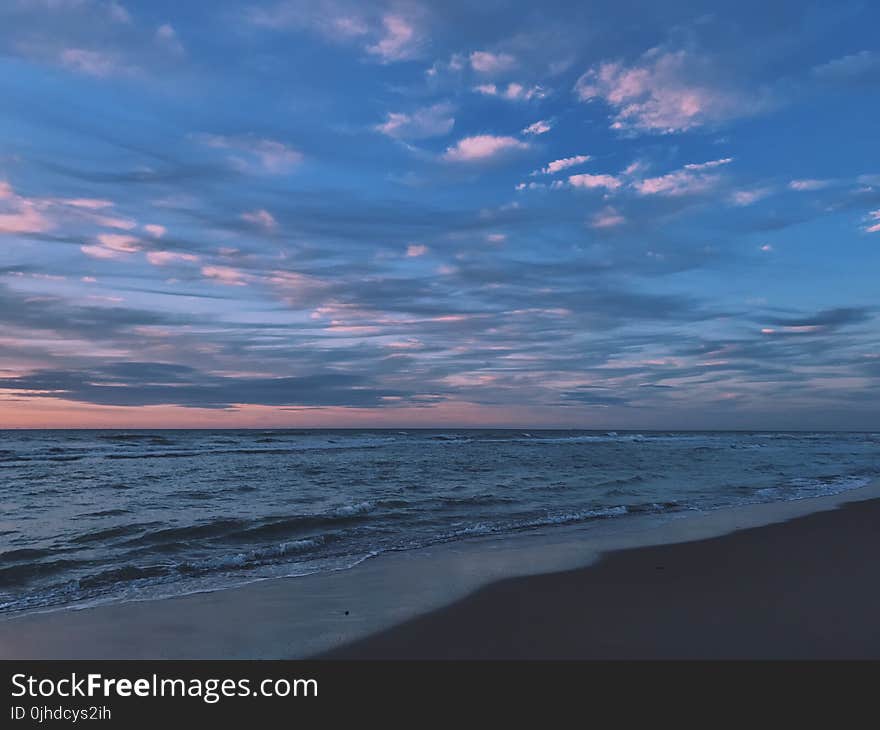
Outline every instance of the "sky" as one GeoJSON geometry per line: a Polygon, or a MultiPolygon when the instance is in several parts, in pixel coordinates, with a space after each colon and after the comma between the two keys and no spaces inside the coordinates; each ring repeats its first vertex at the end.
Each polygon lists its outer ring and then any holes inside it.
{"type": "Polygon", "coordinates": [[[305,0],[2,0],[0,9],[0,427],[437,427],[470,426],[691,429],[880,429],[880,6],[872,2],[676,2],[442,2],[305,0]]]}

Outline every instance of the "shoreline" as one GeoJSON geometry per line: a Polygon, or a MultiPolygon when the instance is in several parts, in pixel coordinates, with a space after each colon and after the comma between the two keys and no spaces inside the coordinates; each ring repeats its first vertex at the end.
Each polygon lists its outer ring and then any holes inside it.
{"type": "Polygon", "coordinates": [[[880,570],[871,558],[880,543],[880,499],[875,498],[769,525],[745,529],[704,540],[622,550],[607,554],[596,564],[575,570],[502,580],[481,589],[458,602],[372,636],[312,657],[316,659],[347,660],[879,660],[880,570]]]}
{"type": "MultiPolygon", "coordinates": [[[[458,636],[464,636],[484,620],[473,608],[475,599],[498,615],[510,614],[491,595],[510,583],[564,580],[558,588],[581,597],[582,574],[618,562],[621,556],[677,547],[695,555],[712,542],[765,530],[796,541],[793,531],[780,529],[809,515],[858,512],[859,507],[837,509],[850,503],[861,503],[863,510],[880,510],[880,479],[866,486],[828,496],[727,508],[695,514],[677,513],[662,517],[633,517],[624,525],[603,523],[536,530],[511,536],[479,538],[405,552],[383,554],[348,570],[290,578],[272,578],[235,587],[168,598],[119,603],[17,616],[0,621],[0,659],[71,658],[271,658],[404,656],[426,658],[436,655],[437,646],[408,640],[415,654],[401,654],[401,636],[409,636],[413,626],[439,621],[448,633],[452,615],[458,636]]],[[[448,634],[442,646],[459,648],[458,657],[495,658],[502,656],[554,656],[552,637],[545,637],[544,653],[538,648],[531,654],[495,642],[495,650],[481,654],[480,641],[471,641],[474,653],[469,654],[448,634]]],[[[543,597],[545,608],[556,613],[559,602],[543,597]]]]}

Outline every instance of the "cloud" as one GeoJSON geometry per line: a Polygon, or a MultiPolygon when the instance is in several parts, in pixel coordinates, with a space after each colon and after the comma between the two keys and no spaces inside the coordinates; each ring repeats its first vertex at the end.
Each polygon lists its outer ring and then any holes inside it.
{"type": "Polygon", "coordinates": [[[28,198],[18,195],[8,182],[0,181],[0,234],[33,234],[44,233],[65,224],[69,225],[80,225],[84,222],[104,228],[112,228],[122,230],[131,230],[137,227],[137,222],[131,219],[106,214],[102,212],[114,207],[112,201],[96,198],[74,198],[52,197],[28,198]]]}
{"type": "Polygon", "coordinates": [[[244,14],[245,20],[254,27],[277,31],[298,30],[314,32],[331,42],[339,44],[356,44],[368,55],[376,58],[383,64],[413,59],[419,56],[425,43],[422,17],[425,10],[414,5],[404,8],[399,3],[395,12],[377,12],[378,8],[352,0],[282,0],[271,5],[252,8],[244,14]]]}
{"type": "Polygon", "coordinates": [[[176,55],[183,55],[185,52],[184,46],[180,40],[174,27],[170,24],[165,23],[157,28],[155,36],[158,43],[169,52],[176,55]]]}
{"type": "Polygon", "coordinates": [[[608,206],[593,216],[590,224],[592,228],[603,229],[616,227],[626,223],[626,218],[618,212],[615,208],[608,206]]]}
{"type": "Polygon", "coordinates": [[[306,29],[315,31],[330,40],[339,41],[352,39],[368,35],[371,31],[371,21],[361,10],[356,3],[336,2],[332,0],[283,0],[274,4],[250,8],[246,15],[246,21],[255,26],[275,30],[306,29]]]}
{"type": "Polygon", "coordinates": [[[621,187],[622,183],[619,178],[612,175],[604,174],[588,174],[585,173],[568,176],[568,184],[576,188],[594,189],[599,188],[610,190],[615,190],[621,187]]]}
{"type": "Polygon", "coordinates": [[[152,237],[158,239],[162,238],[167,233],[167,229],[164,226],[155,224],[148,224],[143,226],[144,230],[152,237]]]}
{"type": "Polygon", "coordinates": [[[734,191],[731,196],[731,201],[734,205],[742,207],[751,205],[773,194],[773,188],[769,187],[757,187],[759,188],[746,189],[734,191]]]}
{"type": "Polygon", "coordinates": [[[552,130],[552,124],[548,121],[544,120],[540,120],[533,123],[521,130],[521,133],[527,135],[542,135],[552,130]]]}
{"type": "Polygon", "coordinates": [[[495,74],[509,70],[516,66],[516,60],[512,55],[505,53],[494,53],[486,51],[475,51],[470,54],[469,59],[472,68],[479,73],[488,74],[495,74]]]}
{"type": "Polygon", "coordinates": [[[411,59],[417,54],[421,41],[416,29],[410,20],[396,14],[387,14],[381,19],[384,30],[382,37],[374,44],[367,47],[367,52],[378,57],[385,63],[411,59]]]}
{"type": "Polygon", "coordinates": [[[109,248],[91,244],[93,245],[82,245],[80,248],[81,252],[92,258],[101,259],[118,259],[124,256],[122,253],[109,248]]]}
{"type": "Polygon", "coordinates": [[[789,188],[796,191],[811,191],[820,190],[828,187],[833,184],[833,181],[816,179],[797,179],[789,182],[789,188]]]}
{"type": "Polygon", "coordinates": [[[483,95],[497,97],[512,101],[528,101],[532,99],[539,99],[543,98],[547,95],[547,91],[542,87],[537,85],[527,86],[517,82],[511,82],[505,87],[499,87],[495,84],[482,84],[474,87],[474,91],[483,95]]]}
{"type": "Polygon", "coordinates": [[[170,405],[217,408],[241,404],[280,406],[324,406],[379,407],[386,404],[388,397],[402,398],[408,395],[398,389],[381,389],[371,385],[364,376],[331,372],[293,377],[246,377],[206,373],[188,366],[158,362],[118,362],[87,370],[38,370],[25,375],[0,378],[0,389],[16,391],[23,397],[45,397],[110,406],[133,406],[170,405]]]}
{"type": "Polygon", "coordinates": [[[492,159],[513,151],[524,150],[529,148],[528,144],[513,137],[507,136],[479,135],[464,138],[446,150],[443,156],[446,160],[456,162],[463,162],[484,161],[492,159]]]}
{"type": "Polygon", "coordinates": [[[202,275],[219,283],[229,286],[246,286],[250,278],[247,273],[233,267],[218,265],[208,265],[201,268],[202,275]]]}
{"type": "Polygon", "coordinates": [[[655,48],[643,55],[638,63],[628,66],[620,62],[604,62],[590,69],[579,78],[574,87],[575,94],[582,101],[602,100],[614,110],[611,127],[620,130],[661,133],[682,132],[708,124],[726,121],[752,112],[756,105],[736,93],[724,88],[714,79],[715,75],[706,60],[683,51],[670,52],[655,48]]]}
{"type": "Polygon", "coordinates": [[[875,221],[864,228],[865,232],[869,233],[873,233],[880,232],[880,209],[872,211],[868,214],[869,221],[875,221]]]}
{"type": "Polygon", "coordinates": [[[763,334],[780,334],[799,335],[820,334],[836,331],[846,326],[865,323],[871,319],[871,313],[869,309],[864,307],[842,307],[822,310],[814,314],[797,317],[782,317],[768,318],[766,321],[775,327],[762,329],[763,334]]]}
{"type": "Polygon", "coordinates": [[[76,48],[69,48],[61,51],[59,58],[62,65],[76,72],[100,78],[104,78],[115,75],[130,74],[134,69],[119,62],[117,58],[105,52],[76,48]]]}
{"type": "Polygon", "coordinates": [[[176,51],[175,39],[166,38],[163,31],[151,32],[135,21],[125,7],[114,0],[11,0],[0,4],[0,50],[4,55],[22,58],[32,62],[60,67],[77,74],[98,79],[118,78],[122,77],[144,79],[163,75],[179,64],[182,55],[176,51]]]}
{"type": "Polygon", "coordinates": [[[197,255],[185,253],[168,251],[151,251],[146,254],[147,259],[149,263],[155,266],[165,266],[180,263],[193,263],[198,262],[199,258],[197,255]]]}
{"type": "Polygon", "coordinates": [[[139,241],[135,236],[120,234],[101,234],[96,237],[102,246],[124,253],[130,253],[139,250],[139,241]]]}
{"type": "Polygon", "coordinates": [[[545,167],[533,172],[532,175],[539,175],[537,174],[550,175],[555,174],[561,171],[587,162],[592,159],[590,155],[578,155],[570,157],[558,159],[550,162],[545,167]]]}
{"type": "Polygon", "coordinates": [[[53,223],[44,213],[45,206],[38,201],[18,196],[9,183],[0,180],[0,235],[29,234],[46,232],[54,227],[53,223]]]}
{"type": "Polygon", "coordinates": [[[104,233],[97,236],[98,245],[84,245],[79,248],[87,256],[100,259],[120,259],[140,250],[140,240],[134,236],[123,234],[112,234],[104,233]]]}
{"type": "Polygon", "coordinates": [[[688,164],[681,169],[661,176],[643,179],[634,183],[634,187],[639,194],[644,195],[680,196],[705,193],[714,188],[720,179],[719,175],[710,171],[716,168],[730,163],[733,158],[724,158],[703,163],[688,164]]]}
{"type": "Polygon", "coordinates": [[[209,134],[194,135],[196,139],[209,148],[227,150],[233,153],[230,159],[239,168],[271,174],[284,174],[302,162],[303,156],[301,152],[277,140],[252,136],[228,136],[209,134]]]}
{"type": "Polygon", "coordinates": [[[396,139],[419,139],[447,135],[452,129],[455,122],[452,105],[448,103],[439,103],[419,109],[411,113],[388,113],[385,122],[376,126],[376,131],[396,139]]]}
{"type": "Polygon", "coordinates": [[[563,406],[566,401],[571,402],[576,402],[583,405],[604,408],[604,407],[628,405],[628,400],[617,393],[612,388],[600,386],[588,386],[580,386],[575,390],[562,392],[560,395],[563,400],[563,406]]]}
{"type": "Polygon", "coordinates": [[[244,212],[240,217],[245,221],[265,230],[263,231],[271,232],[277,229],[278,224],[274,216],[263,208],[255,211],[244,212]]]}
{"type": "Polygon", "coordinates": [[[407,257],[418,257],[423,256],[427,254],[429,250],[427,246],[418,244],[412,244],[407,247],[406,254],[407,257]]]}
{"type": "Polygon", "coordinates": [[[79,198],[81,199],[62,199],[58,201],[61,204],[76,208],[80,208],[88,210],[101,210],[115,206],[112,201],[100,199],[79,198]]]}
{"type": "Polygon", "coordinates": [[[701,163],[689,163],[683,166],[685,170],[698,171],[716,168],[722,166],[732,163],[734,159],[729,157],[727,158],[722,158],[701,163]]]}
{"type": "Polygon", "coordinates": [[[815,78],[824,83],[837,85],[866,86],[880,84],[880,54],[872,51],[864,50],[857,53],[844,56],[813,68],[813,74],[815,78]]]}

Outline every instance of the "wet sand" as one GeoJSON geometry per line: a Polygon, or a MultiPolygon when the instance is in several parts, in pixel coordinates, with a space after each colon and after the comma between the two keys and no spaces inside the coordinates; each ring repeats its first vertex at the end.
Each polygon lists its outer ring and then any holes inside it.
{"type": "Polygon", "coordinates": [[[748,529],[705,540],[613,552],[589,568],[499,581],[452,605],[383,632],[323,654],[321,658],[358,659],[880,659],[880,500],[870,500],[772,525],[748,529]]]}

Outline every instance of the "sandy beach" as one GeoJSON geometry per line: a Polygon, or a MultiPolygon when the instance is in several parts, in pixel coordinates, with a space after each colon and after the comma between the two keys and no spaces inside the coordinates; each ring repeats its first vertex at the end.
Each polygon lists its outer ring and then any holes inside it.
{"type": "Polygon", "coordinates": [[[708,540],[618,552],[585,569],[498,582],[449,607],[380,634],[324,654],[327,658],[351,659],[880,659],[880,569],[870,557],[880,547],[880,500],[871,500],[765,527],[751,529],[708,540]]]}
{"type": "Polygon", "coordinates": [[[156,600],[113,603],[23,616],[0,621],[0,658],[303,658],[317,656],[336,658],[845,658],[880,657],[878,568],[871,559],[880,542],[880,484],[829,497],[753,505],[658,521],[631,519],[625,524],[600,523],[587,530],[558,528],[501,539],[483,539],[382,556],[345,571],[287,579],[266,580],[236,588],[156,600]]]}

